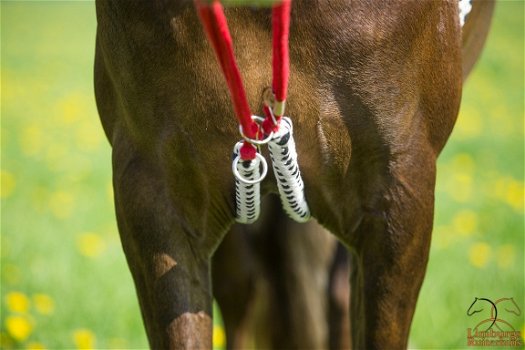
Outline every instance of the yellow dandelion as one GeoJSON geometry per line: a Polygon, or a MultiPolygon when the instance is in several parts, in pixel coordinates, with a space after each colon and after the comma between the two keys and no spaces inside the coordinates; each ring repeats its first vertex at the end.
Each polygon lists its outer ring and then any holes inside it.
{"type": "Polygon", "coordinates": [[[60,101],[56,106],[56,121],[68,125],[73,123],[79,120],[85,110],[87,109],[88,103],[85,95],[79,92],[75,92],[70,94],[60,101]]]}
{"type": "Polygon", "coordinates": [[[213,347],[216,347],[221,348],[225,346],[226,336],[225,338],[225,333],[223,327],[215,325],[213,328],[213,347]]]}
{"type": "Polygon", "coordinates": [[[87,257],[91,257],[92,258],[98,256],[103,253],[106,248],[106,243],[103,238],[99,235],[95,233],[91,232],[86,232],[79,235],[77,239],[77,248],[81,254],[87,257]]]}
{"type": "Polygon", "coordinates": [[[7,308],[10,312],[21,313],[28,313],[30,306],[30,302],[28,297],[24,294],[20,292],[9,292],[6,296],[6,304],[7,308]]]}
{"type": "Polygon", "coordinates": [[[453,220],[454,231],[459,234],[465,236],[469,236],[473,234],[476,230],[478,225],[478,216],[474,211],[470,210],[462,210],[457,213],[453,220]]]}
{"type": "Polygon", "coordinates": [[[486,243],[480,242],[471,246],[469,253],[469,257],[470,263],[474,266],[478,268],[484,268],[488,263],[490,259],[491,255],[491,247],[486,243]]]}
{"type": "Polygon", "coordinates": [[[87,329],[78,329],[73,332],[73,338],[75,345],[77,349],[94,349],[96,340],[95,334],[91,331],[87,329]]]}
{"type": "Polygon", "coordinates": [[[31,350],[44,350],[46,349],[44,345],[40,343],[34,342],[30,343],[26,346],[26,349],[31,350]]]}
{"type": "Polygon", "coordinates": [[[11,315],[6,318],[5,322],[5,326],[7,331],[12,338],[20,342],[25,341],[32,332],[33,330],[33,323],[27,316],[23,315],[11,315]]]}
{"type": "Polygon", "coordinates": [[[16,186],[16,180],[13,174],[7,171],[1,169],[0,174],[1,185],[0,190],[0,198],[6,198],[10,196],[13,192],[16,186]]]}
{"type": "Polygon", "coordinates": [[[524,184],[512,179],[508,184],[505,195],[505,202],[517,211],[521,213],[524,207],[525,191],[524,184]]]}
{"type": "Polygon", "coordinates": [[[504,202],[520,213],[522,212],[524,207],[525,193],[525,186],[522,182],[518,181],[511,177],[507,176],[500,176],[497,180],[493,181],[492,186],[490,186],[490,194],[494,197],[504,202]]]}
{"type": "Polygon", "coordinates": [[[50,315],[54,312],[55,304],[53,299],[48,295],[39,293],[32,296],[34,307],[38,313],[42,314],[43,315],[50,315]]]}
{"type": "Polygon", "coordinates": [[[60,219],[64,219],[70,216],[74,208],[74,198],[72,194],[68,192],[62,191],[58,191],[51,194],[49,200],[48,206],[54,216],[60,219]]]}
{"type": "Polygon", "coordinates": [[[516,250],[514,246],[510,244],[506,244],[499,247],[497,253],[497,262],[498,266],[502,269],[507,269],[513,266],[515,262],[516,258],[516,250]]]}

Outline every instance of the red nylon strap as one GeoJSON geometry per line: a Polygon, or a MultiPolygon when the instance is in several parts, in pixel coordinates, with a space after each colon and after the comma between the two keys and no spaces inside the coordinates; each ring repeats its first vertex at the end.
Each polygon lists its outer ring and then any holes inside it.
{"type": "Polygon", "coordinates": [[[232,40],[222,6],[218,0],[209,5],[203,5],[199,0],[195,0],[196,5],[200,18],[209,40],[211,42],[228,85],[235,112],[243,129],[244,134],[249,138],[253,139],[257,139],[258,126],[251,118],[252,115],[248,103],[241,76],[234,55],[232,40]]]}
{"type": "Polygon", "coordinates": [[[291,6],[291,0],[283,0],[282,3],[273,7],[272,12],[273,42],[272,51],[273,81],[272,86],[277,102],[284,102],[286,99],[289,74],[289,50],[288,45],[290,18],[291,6]]]}
{"type": "MultiPolygon", "coordinates": [[[[261,135],[258,124],[253,121],[241,76],[235,58],[232,41],[223,8],[219,0],[215,0],[210,4],[204,4],[199,0],[195,0],[197,11],[208,38],[212,45],[228,85],[235,112],[245,135],[250,139],[258,139],[261,135]]],[[[272,86],[277,102],[282,104],[286,99],[289,74],[289,61],[288,44],[291,4],[291,0],[282,0],[281,4],[273,6],[272,13],[273,39],[272,55],[272,86]]],[[[242,160],[250,160],[255,158],[256,150],[255,146],[245,141],[240,151],[242,160]]],[[[278,124],[274,123],[266,106],[264,111],[266,116],[263,126],[264,131],[274,131],[278,130],[278,124]]],[[[276,115],[276,120],[279,121],[281,115],[276,115]]]]}

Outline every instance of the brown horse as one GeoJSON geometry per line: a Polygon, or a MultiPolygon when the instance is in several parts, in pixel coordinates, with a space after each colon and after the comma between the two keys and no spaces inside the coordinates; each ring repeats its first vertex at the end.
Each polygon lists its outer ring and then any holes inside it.
{"type": "MultiPolygon", "coordinates": [[[[459,108],[463,80],[472,67],[485,41],[493,8],[492,1],[475,1],[462,29],[459,23],[457,0],[429,1],[294,0],[290,40],[291,73],[287,111],[293,120],[298,154],[309,206],[315,220],[334,235],[328,234],[314,221],[301,225],[288,220],[273,196],[266,197],[260,221],[251,227],[234,225],[234,179],[231,173],[230,150],[239,137],[226,85],[202,30],[192,0],[110,1],[97,1],[98,24],[95,67],[95,84],[97,103],[104,130],[113,148],[113,180],[117,218],[123,247],[133,276],[150,345],[154,348],[211,348],[213,294],[222,308],[229,347],[322,348],[354,347],[391,349],[406,347],[413,314],[428,258],[433,218],[436,159],[451,133],[459,108]]],[[[261,109],[261,93],[270,83],[271,26],[269,9],[244,7],[226,10],[252,110],[261,109]]],[[[264,195],[276,192],[275,180],[270,175],[261,186],[264,195]]]]}

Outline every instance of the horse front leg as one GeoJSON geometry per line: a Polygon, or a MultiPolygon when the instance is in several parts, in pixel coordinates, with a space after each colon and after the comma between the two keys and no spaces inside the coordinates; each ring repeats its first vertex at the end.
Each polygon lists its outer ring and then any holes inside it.
{"type": "Polygon", "coordinates": [[[417,167],[393,165],[387,187],[383,192],[381,206],[365,209],[365,215],[351,242],[353,249],[351,280],[351,336],[354,349],[406,349],[410,328],[420,288],[425,274],[429,251],[433,218],[434,187],[435,175],[435,157],[432,152],[415,156],[408,156],[402,164],[421,164],[417,167]]]}
{"type": "Polygon", "coordinates": [[[135,284],[144,323],[151,348],[158,349],[212,349],[212,294],[210,278],[210,259],[212,248],[216,242],[210,242],[209,236],[202,233],[184,214],[192,208],[182,208],[174,203],[172,192],[174,184],[164,178],[164,171],[154,162],[134,151],[128,146],[116,143],[113,149],[115,203],[119,229],[122,243],[135,284]]]}

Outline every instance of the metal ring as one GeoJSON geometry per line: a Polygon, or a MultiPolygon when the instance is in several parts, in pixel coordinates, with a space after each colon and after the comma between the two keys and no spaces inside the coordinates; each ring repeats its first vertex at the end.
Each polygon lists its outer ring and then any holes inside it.
{"type": "Polygon", "coordinates": [[[272,121],[274,125],[277,125],[277,121],[273,112],[275,103],[275,96],[271,87],[267,87],[263,92],[263,103],[267,106],[269,107],[270,112],[272,121]]]}
{"type": "MultiPolygon", "coordinates": [[[[265,139],[261,140],[252,139],[246,136],[243,131],[242,125],[239,125],[239,131],[244,140],[245,140],[250,143],[256,145],[263,145],[268,143],[273,137],[273,130],[265,139]]],[[[264,118],[259,116],[253,115],[250,117],[259,124],[263,122],[264,118]]]]}
{"type": "Polygon", "coordinates": [[[258,179],[251,180],[249,179],[244,178],[239,172],[237,168],[237,166],[240,160],[240,155],[237,156],[233,161],[232,166],[232,170],[236,179],[246,184],[256,184],[261,182],[266,177],[268,168],[267,163],[265,159],[260,153],[256,153],[256,158],[260,159],[259,160],[262,165],[262,173],[258,179]]]}
{"type": "Polygon", "coordinates": [[[275,96],[273,92],[273,89],[269,86],[263,90],[262,99],[263,99],[263,103],[270,107],[272,110],[275,100],[275,96]]]}

